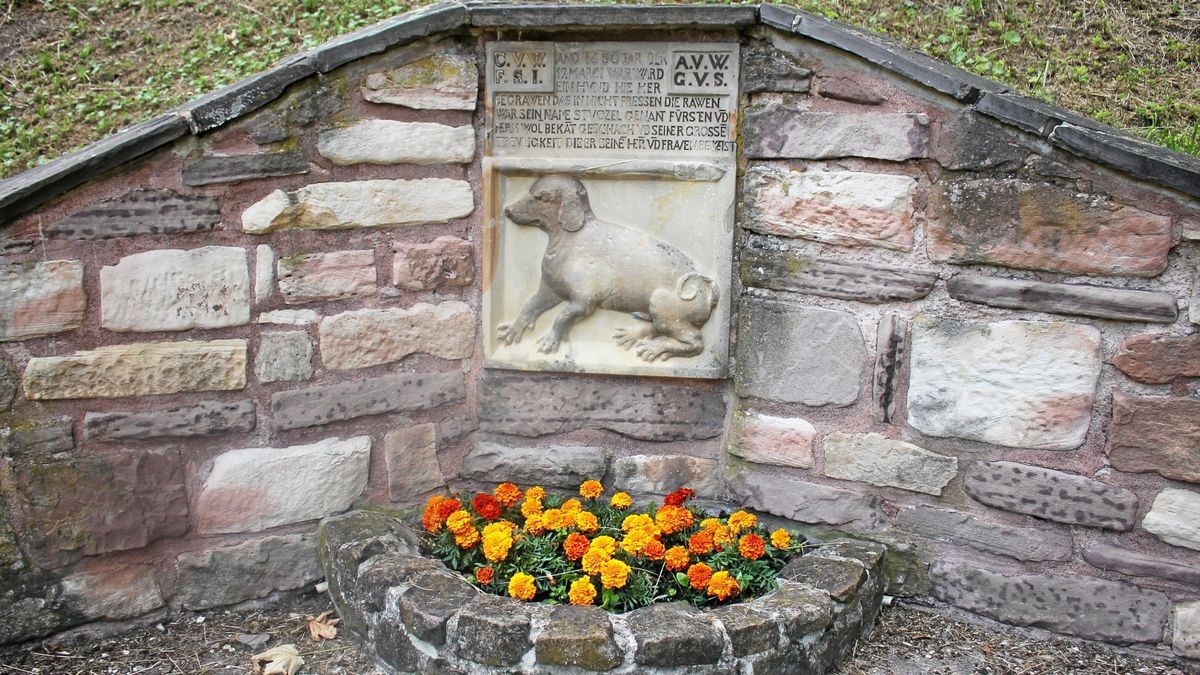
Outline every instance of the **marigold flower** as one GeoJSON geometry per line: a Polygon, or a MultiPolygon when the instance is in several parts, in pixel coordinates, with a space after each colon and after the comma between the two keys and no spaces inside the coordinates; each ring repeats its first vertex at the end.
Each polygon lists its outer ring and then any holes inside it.
{"type": "Polygon", "coordinates": [[[734,541],[734,537],[730,529],[722,524],[711,530],[713,537],[714,547],[718,550],[724,550],[728,544],[734,541]]]}
{"type": "Polygon", "coordinates": [[[505,523],[493,523],[486,526],[483,531],[483,552],[488,561],[498,563],[505,560],[513,543],[512,532],[505,523]]]}
{"type": "Polygon", "coordinates": [[[688,546],[689,551],[693,554],[699,556],[707,555],[713,552],[715,547],[713,530],[704,529],[693,534],[689,537],[688,546]]]}
{"type": "Polygon", "coordinates": [[[522,491],[513,483],[506,482],[498,485],[494,491],[494,494],[499,503],[506,508],[510,508],[518,502],[522,496],[522,491]]]}
{"type": "Polygon", "coordinates": [[[753,514],[740,510],[729,516],[728,525],[732,535],[736,537],[746,530],[755,526],[758,520],[753,514]]]}
{"type": "Polygon", "coordinates": [[[595,549],[604,550],[610,557],[615,554],[617,547],[617,542],[612,536],[602,535],[592,539],[591,545],[590,549],[595,549]]]}
{"type": "Polygon", "coordinates": [[[542,515],[543,524],[548,529],[559,530],[570,526],[574,524],[574,517],[569,517],[560,509],[554,509],[552,508],[545,511],[542,515]]]}
{"type": "Polygon", "coordinates": [[[599,481],[593,480],[586,480],[580,485],[579,492],[581,496],[587,499],[595,499],[601,496],[603,492],[603,486],[599,481]]]}
{"type": "Polygon", "coordinates": [[[601,572],[601,580],[603,587],[611,589],[618,589],[622,588],[626,585],[631,569],[626,563],[616,559],[611,559],[603,564],[601,572]]]}
{"type": "Polygon", "coordinates": [[[688,567],[690,560],[690,556],[687,549],[681,546],[673,546],[665,552],[664,559],[665,565],[668,570],[674,572],[682,571],[688,567]]]}
{"type": "Polygon", "coordinates": [[[638,527],[631,530],[625,535],[620,544],[621,548],[631,555],[636,556],[642,554],[647,545],[654,540],[654,532],[648,528],[644,527],[638,527]]]}
{"type": "Polygon", "coordinates": [[[653,539],[644,546],[642,552],[645,557],[656,562],[664,558],[666,550],[662,542],[658,539],[653,539]]]}
{"type": "Polygon", "coordinates": [[[572,498],[565,501],[560,508],[563,512],[563,513],[573,517],[582,511],[582,503],[577,499],[572,498]]]}
{"type": "Polygon", "coordinates": [[[521,509],[522,515],[527,519],[540,514],[543,513],[543,505],[541,500],[530,498],[527,492],[526,499],[522,502],[521,509]]]}
{"type": "Polygon", "coordinates": [[[476,581],[481,585],[486,585],[490,584],[494,577],[494,569],[490,566],[476,568],[475,575],[476,581]]]}
{"type": "Polygon", "coordinates": [[[663,505],[658,511],[655,517],[655,523],[664,536],[680,532],[692,526],[694,522],[693,514],[686,508],[681,506],[663,505]]]}
{"type": "Polygon", "coordinates": [[[536,586],[534,582],[534,577],[524,572],[517,572],[510,580],[508,587],[508,592],[510,596],[524,601],[532,600],[536,594],[536,586]]]}
{"type": "Polygon", "coordinates": [[[432,534],[436,534],[441,529],[443,522],[439,517],[438,505],[447,499],[441,495],[433,495],[428,500],[422,515],[422,523],[425,530],[432,534]]]}
{"type": "Polygon", "coordinates": [[[780,528],[770,534],[771,545],[778,549],[788,550],[791,545],[791,536],[789,532],[784,529],[780,528]]]}
{"type": "Polygon", "coordinates": [[[691,488],[680,488],[664,497],[664,505],[676,506],[680,506],[689,499],[693,497],[695,493],[691,488]]]}
{"type": "Polygon", "coordinates": [[[591,533],[596,531],[599,527],[599,523],[597,518],[593,513],[586,511],[582,511],[575,516],[575,526],[584,533],[591,533]]]}
{"type": "Polygon", "coordinates": [[[625,532],[629,532],[634,529],[648,529],[657,532],[657,527],[651,517],[646,514],[632,514],[625,517],[622,523],[621,529],[625,532]]]}
{"type": "Polygon", "coordinates": [[[580,559],[589,550],[590,542],[587,537],[577,532],[570,534],[563,543],[563,550],[568,560],[574,561],[580,559]]]}
{"type": "Polygon", "coordinates": [[[619,510],[623,510],[630,507],[632,504],[632,499],[630,495],[624,492],[616,492],[610,500],[611,506],[619,510]]]}
{"type": "Polygon", "coordinates": [[[581,566],[587,574],[599,576],[602,573],[604,564],[611,560],[611,552],[601,548],[596,548],[593,540],[593,544],[581,559],[581,566]]]}
{"type": "Polygon", "coordinates": [[[446,520],[446,526],[449,530],[457,535],[465,531],[469,528],[474,530],[470,514],[466,510],[459,509],[452,513],[446,520]]]}
{"type": "Polygon", "coordinates": [[[546,533],[546,528],[543,519],[542,514],[533,514],[526,518],[524,529],[527,532],[532,535],[536,536],[546,533]]]}
{"type": "Polygon", "coordinates": [[[546,493],[545,489],[540,486],[536,486],[529,488],[526,492],[526,498],[535,500],[539,502],[544,501],[547,493],[546,493]]]}
{"type": "Polygon", "coordinates": [[[752,533],[741,536],[738,545],[738,550],[742,557],[751,560],[757,560],[763,556],[765,552],[765,542],[763,538],[757,534],[752,533]]]}
{"type": "Polygon", "coordinates": [[[570,604],[584,606],[593,604],[597,594],[597,591],[589,576],[584,576],[572,582],[568,595],[570,604]]]}
{"type": "Polygon", "coordinates": [[[707,587],[707,594],[715,597],[720,601],[724,601],[736,594],[740,591],[740,587],[736,579],[730,575],[729,571],[721,570],[712,575],[707,587]]]}
{"type": "Polygon", "coordinates": [[[701,529],[707,530],[711,530],[717,527],[722,525],[721,519],[710,517],[709,518],[705,518],[700,521],[700,525],[701,529]]]}
{"type": "Polygon", "coordinates": [[[692,587],[697,590],[702,590],[706,589],[713,574],[712,568],[704,563],[697,563],[690,566],[687,571],[687,576],[692,587]]]}
{"type": "Polygon", "coordinates": [[[501,513],[501,508],[499,502],[493,495],[486,493],[479,493],[472,499],[472,507],[477,514],[487,520],[494,520],[500,517],[501,513]]]}
{"type": "Polygon", "coordinates": [[[455,541],[458,546],[463,549],[469,549],[476,545],[480,539],[480,532],[473,526],[468,524],[467,528],[460,532],[455,532],[455,541]]]}

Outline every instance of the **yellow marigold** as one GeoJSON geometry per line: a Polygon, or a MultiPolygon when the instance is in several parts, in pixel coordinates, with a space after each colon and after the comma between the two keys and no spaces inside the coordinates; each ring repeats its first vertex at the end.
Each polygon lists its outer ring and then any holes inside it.
{"type": "Polygon", "coordinates": [[[693,515],[686,507],[666,505],[660,508],[655,517],[655,523],[664,536],[680,532],[692,526],[694,522],[693,515]]]}
{"type": "Polygon", "coordinates": [[[639,527],[631,530],[623,537],[620,544],[621,548],[631,555],[635,556],[640,555],[648,544],[655,539],[652,531],[644,527],[639,527]]]}
{"type": "Polygon", "coordinates": [[[565,501],[560,508],[564,514],[570,515],[573,519],[574,516],[582,511],[582,503],[577,499],[572,498],[565,501]]]}
{"type": "Polygon", "coordinates": [[[593,540],[593,545],[584,555],[581,561],[581,566],[586,573],[590,575],[601,575],[604,564],[608,562],[612,557],[610,552],[604,549],[595,548],[593,540]]]}
{"type": "Polygon", "coordinates": [[[570,604],[584,606],[593,604],[597,594],[597,591],[590,578],[591,577],[584,576],[572,582],[568,595],[570,604]]]}
{"type": "Polygon", "coordinates": [[[593,513],[586,511],[582,511],[575,516],[575,526],[581,531],[589,534],[596,531],[599,527],[598,519],[593,513]]]}
{"type": "Polygon", "coordinates": [[[664,559],[665,565],[668,570],[674,572],[682,571],[689,566],[690,556],[687,550],[681,546],[673,546],[665,552],[664,559]]]}
{"type": "Polygon", "coordinates": [[[461,548],[468,549],[474,546],[479,542],[480,536],[479,531],[473,526],[468,524],[467,528],[460,532],[455,532],[455,540],[457,545],[461,548]]]}
{"type": "Polygon", "coordinates": [[[622,588],[626,585],[631,568],[625,563],[616,559],[611,559],[604,563],[601,572],[601,580],[603,587],[611,589],[618,589],[622,588]]]}
{"type": "Polygon", "coordinates": [[[634,529],[647,529],[657,533],[657,527],[653,519],[648,514],[632,514],[624,518],[622,525],[622,531],[629,532],[634,529]]]}
{"type": "Polygon", "coordinates": [[[618,545],[616,541],[613,537],[604,535],[593,538],[590,549],[595,549],[604,550],[610,557],[615,554],[618,545]]]}
{"type": "Polygon", "coordinates": [[[611,507],[621,510],[628,508],[632,505],[632,499],[630,495],[624,492],[616,492],[610,500],[611,507]]]}
{"type": "Polygon", "coordinates": [[[773,547],[780,549],[789,549],[791,545],[791,535],[784,529],[780,528],[770,534],[770,540],[773,547]]]}
{"type": "Polygon", "coordinates": [[[697,590],[702,590],[706,589],[713,574],[712,568],[708,565],[704,563],[697,563],[690,566],[687,571],[687,576],[692,587],[697,590]]]}
{"type": "Polygon", "coordinates": [[[755,526],[757,522],[756,516],[745,511],[739,510],[728,517],[728,526],[732,535],[736,537],[746,530],[755,526]]]}
{"type": "Polygon", "coordinates": [[[545,533],[546,529],[542,514],[533,514],[528,517],[525,522],[525,531],[532,535],[537,536],[545,533]]]}
{"type": "Polygon", "coordinates": [[[527,495],[525,500],[521,503],[521,512],[524,517],[529,518],[541,514],[543,511],[543,505],[541,501],[542,500],[532,499],[527,495]]]}
{"type": "Polygon", "coordinates": [[[740,591],[740,587],[736,579],[732,577],[728,571],[722,570],[713,574],[707,586],[707,594],[715,597],[720,601],[724,601],[736,594],[740,591]]]}
{"type": "Polygon", "coordinates": [[[504,523],[493,523],[485,527],[483,531],[483,552],[489,562],[498,563],[505,560],[513,543],[512,531],[504,523]]]}
{"type": "Polygon", "coordinates": [[[717,518],[709,517],[701,520],[700,525],[701,529],[707,530],[711,530],[721,525],[721,520],[717,518]]]}
{"type": "Polygon", "coordinates": [[[547,494],[544,488],[540,486],[535,486],[530,488],[526,492],[526,498],[535,500],[539,502],[543,501],[547,494]]]}
{"type": "Polygon", "coordinates": [[[446,522],[446,526],[449,530],[457,535],[469,529],[474,529],[471,520],[470,514],[465,510],[459,509],[450,515],[446,522]]]}
{"type": "Polygon", "coordinates": [[[757,534],[752,533],[741,536],[738,545],[738,549],[741,556],[749,560],[757,560],[763,556],[765,552],[765,542],[762,537],[757,534]]]}
{"type": "Polygon", "coordinates": [[[532,576],[522,572],[517,572],[510,580],[508,587],[509,596],[525,601],[533,600],[537,590],[532,576]]]}
{"type": "Polygon", "coordinates": [[[522,497],[522,493],[518,486],[512,483],[506,482],[498,485],[494,492],[496,498],[505,508],[509,508],[516,504],[522,497]]]}
{"type": "Polygon", "coordinates": [[[586,480],[580,485],[579,492],[581,496],[587,499],[595,499],[601,496],[603,492],[603,486],[599,481],[593,480],[586,480]]]}
{"type": "Polygon", "coordinates": [[[653,561],[659,561],[664,558],[666,549],[662,542],[656,538],[650,541],[643,549],[643,555],[647,558],[653,561]]]}
{"type": "Polygon", "coordinates": [[[588,550],[590,546],[590,541],[583,535],[577,532],[572,532],[563,543],[563,547],[564,553],[568,560],[574,561],[580,559],[588,550]]]}
{"type": "Polygon", "coordinates": [[[734,541],[734,537],[731,531],[728,527],[722,525],[712,529],[714,546],[723,551],[727,545],[734,541]]]}

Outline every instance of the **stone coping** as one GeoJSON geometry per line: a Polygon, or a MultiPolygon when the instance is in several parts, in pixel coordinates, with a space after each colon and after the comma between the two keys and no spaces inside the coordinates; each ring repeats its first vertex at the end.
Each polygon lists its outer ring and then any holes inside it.
{"type": "Polygon", "coordinates": [[[554,673],[561,672],[824,673],[848,656],[857,639],[871,629],[882,602],[884,545],[864,542],[829,543],[791,562],[782,570],[780,588],[756,599],[703,612],[685,603],[659,604],[615,615],[598,608],[526,603],[480,591],[440,562],[421,556],[417,531],[386,514],[372,511],[357,511],[324,520],[319,529],[319,553],[342,624],[365,643],[391,672],[554,673]]]}

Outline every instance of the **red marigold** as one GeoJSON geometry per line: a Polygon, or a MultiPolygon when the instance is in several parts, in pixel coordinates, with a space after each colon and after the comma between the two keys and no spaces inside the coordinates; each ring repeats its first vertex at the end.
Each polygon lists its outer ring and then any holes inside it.
{"type": "Polygon", "coordinates": [[[461,509],[461,502],[456,498],[447,498],[438,503],[437,510],[437,517],[439,521],[443,522],[453,513],[461,509]]]}
{"type": "Polygon", "coordinates": [[[498,485],[494,492],[497,499],[502,506],[506,508],[510,508],[520,500],[522,496],[522,491],[513,483],[506,482],[498,485]]]}
{"type": "Polygon", "coordinates": [[[476,581],[481,585],[486,585],[490,584],[494,577],[494,569],[490,566],[487,566],[476,569],[475,573],[476,581]]]}
{"type": "Polygon", "coordinates": [[[478,515],[488,520],[494,520],[499,518],[501,514],[501,509],[500,504],[495,497],[487,493],[479,493],[472,499],[472,508],[478,515]]]}
{"type": "Polygon", "coordinates": [[[765,541],[761,536],[752,533],[743,536],[740,538],[738,546],[739,553],[745,558],[751,560],[757,560],[762,557],[765,551],[765,541]]]}
{"type": "Polygon", "coordinates": [[[688,544],[688,548],[692,554],[699,556],[708,554],[712,552],[714,548],[714,533],[710,530],[702,530],[691,535],[688,544]]]}
{"type": "Polygon", "coordinates": [[[713,575],[713,571],[711,567],[704,563],[697,563],[688,568],[687,576],[692,587],[697,590],[702,590],[706,589],[713,575]]]}
{"type": "Polygon", "coordinates": [[[687,488],[680,488],[664,497],[664,505],[677,506],[681,506],[686,501],[694,496],[695,494],[694,490],[687,488]]]}
{"type": "Polygon", "coordinates": [[[577,532],[569,534],[563,543],[563,547],[566,557],[572,561],[580,559],[588,550],[590,546],[590,542],[587,537],[577,532]]]}

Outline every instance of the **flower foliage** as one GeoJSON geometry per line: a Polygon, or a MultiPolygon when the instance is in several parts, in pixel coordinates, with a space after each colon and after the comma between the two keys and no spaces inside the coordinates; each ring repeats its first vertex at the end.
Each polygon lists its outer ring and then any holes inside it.
{"type": "Polygon", "coordinates": [[[629,494],[618,492],[606,498],[601,482],[589,479],[580,486],[577,497],[551,495],[538,485],[525,490],[505,482],[492,491],[467,498],[434,496],[427,503],[422,519],[430,552],[485,591],[529,601],[601,606],[611,611],[626,611],[660,601],[684,600],[698,606],[710,606],[756,596],[775,588],[777,573],[789,559],[803,552],[804,538],[781,528],[770,532],[751,513],[741,510],[719,518],[705,513],[692,503],[694,491],[685,487],[665,496],[662,503],[638,512],[629,494]]]}

